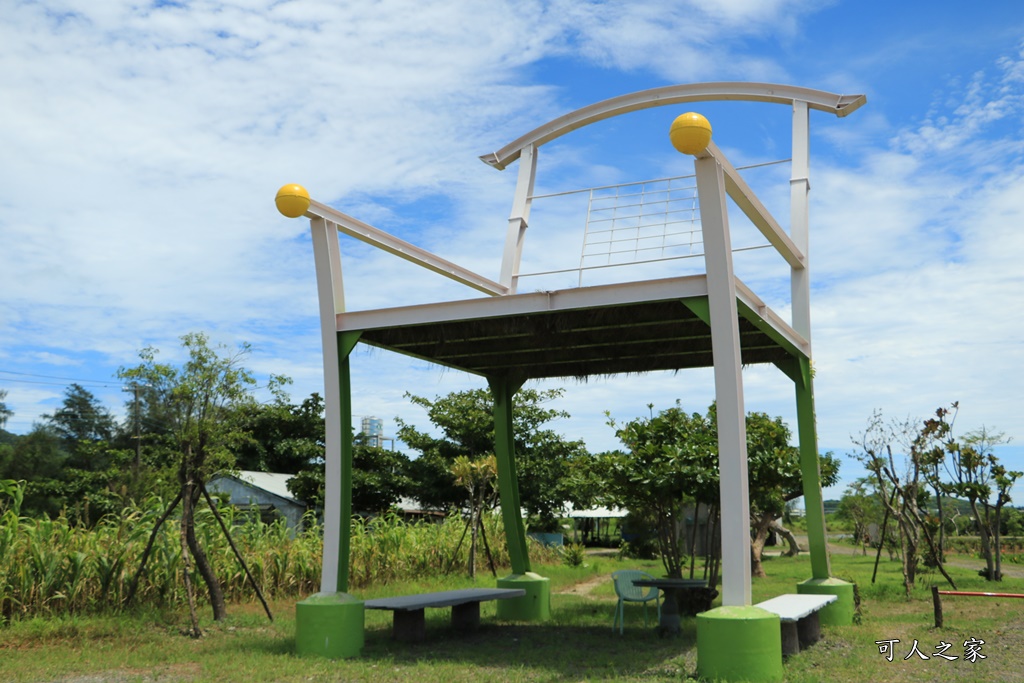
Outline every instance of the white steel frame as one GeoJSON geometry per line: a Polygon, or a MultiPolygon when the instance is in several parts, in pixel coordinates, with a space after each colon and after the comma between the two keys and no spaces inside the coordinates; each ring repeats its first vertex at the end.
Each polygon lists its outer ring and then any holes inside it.
{"type": "Polygon", "coordinates": [[[332,592],[339,584],[338,548],[341,523],[339,486],[341,434],[338,333],[406,323],[499,316],[513,313],[656,299],[670,289],[675,297],[688,292],[708,296],[719,429],[724,605],[751,605],[749,511],[744,404],[737,319],[741,308],[754,312],[790,350],[811,358],[808,261],[809,111],[815,109],[843,117],[865,104],[864,95],[839,95],[805,88],[761,83],[706,83],[653,89],[607,100],[557,118],[481,159],[499,170],[519,158],[520,164],[499,279],[494,282],[314,200],[305,214],[311,221],[319,296],[325,373],[327,490],[325,504],[325,538],[322,592],[332,592]],[[737,100],[781,103],[793,107],[790,233],[784,231],[713,142],[695,161],[707,275],[515,296],[523,245],[528,224],[540,146],[590,123],[644,108],[713,100],[737,100]],[[358,312],[345,312],[338,231],[497,298],[358,312]],[[727,194],[791,266],[792,323],[784,322],[734,276],[726,203],[727,194]]]}

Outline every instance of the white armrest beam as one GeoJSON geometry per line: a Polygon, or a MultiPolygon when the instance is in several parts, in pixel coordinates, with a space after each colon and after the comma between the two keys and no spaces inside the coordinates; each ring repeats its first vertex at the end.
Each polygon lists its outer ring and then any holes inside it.
{"type": "Polygon", "coordinates": [[[309,208],[306,212],[306,217],[320,217],[337,225],[338,230],[345,234],[372,245],[405,260],[415,263],[437,273],[492,296],[504,295],[510,292],[508,288],[420,248],[312,199],[309,208]]]}
{"type": "Polygon", "coordinates": [[[783,230],[720,150],[711,142],[708,147],[708,152],[717,159],[724,171],[726,191],[737,205],[782,256],[793,269],[801,270],[806,268],[805,257],[785,231],[783,230]]]}

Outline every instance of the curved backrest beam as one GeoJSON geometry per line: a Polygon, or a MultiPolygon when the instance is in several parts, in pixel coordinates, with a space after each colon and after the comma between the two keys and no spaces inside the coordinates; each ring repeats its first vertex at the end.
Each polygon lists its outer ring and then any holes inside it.
{"type": "Polygon", "coordinates": [[[519,158],[521,151],[529,145],[540,146],[591,123],[634,111],[689,102],[732,100],[770,102],[790,105],[796,101],[807,102],[809,108],[827,112],[843,117],[856,110],[866,102],[866,95],[840,95],[814,89],[775,84],[744,82],[714,82],[708,83],[667,86],[624,95],[598,102],[557,118],[520,137],[496,152],[480,157],[482,161],[500,170],[519,158]]]}

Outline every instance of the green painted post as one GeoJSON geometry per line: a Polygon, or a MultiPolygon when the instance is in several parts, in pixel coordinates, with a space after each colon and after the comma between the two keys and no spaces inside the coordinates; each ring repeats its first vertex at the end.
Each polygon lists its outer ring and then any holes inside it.
{"type": "Polygon", "coordinates": [[[853,623],[856,610],[854,584],[830,576],[826,531],[820,482],[820,472],[817,454],[816,430],[814,417],[813,384],[810,360],[800,357],[799,362],[799,373],[796,383],[797,412],[801,467],[812,571],[812,578],[797,584],[797,594],[827,594],[836,595],[838,599],[818,612],[821,625],[848,625],[853,623]]]}
{"type": "Polygon", "coordinates": [[[803,357],[799,359],[800,369],[800,381],[795,383],[796,391],[798,430],[801,471],[811,559],[812,575],[813,579],[826,579],[830,577],[830,573],[818,458],[811,367],[809,359],[803,357]]]}
{"type": "Polygon", "coordinates": [[[521,385],[506,378],[487,378],[494,399],[495,447],[502,514],[513,574],[497,580],[498,588],[522,589],[526,591],[526,596],[498,601],[497,614],[499,619],[519,621],[544,621],[550,618],[550,580],[531,572],[525,530],[522,518],[514,451],[512,398],[521,385]]]}
{"type": "Polygon", "coordinates": [[[514,454],[512,399],[521,384],[515,385],[506,378],[487,378],[494,400],[495,440],[495,452],[498,470],[500,500],[513,574],[525,574],[531,571],[526,542],[525,530],[523,525],[514,454]]]}
{"type": "MultiPolygon", "coordinates": [[[[364,602],[355,597],[347,594],[350,550],[352,493],[351,494],[353,449],[352,438],[352,408],[349,355],[360,337],[358,332],[337,333],[338,384],[337,392],[340,415],[337,419],[340,430],[340,467],[337,481],[338,497],[337,530],[338,541],[336,578],[332,587],[330,576],[325,573],[321,592],[310,596],[296,605],[296,628],[295,645],[297,654],[333,658],[347,658],[359,656],[364,644],[364,602]]],[[[333,382],[327,381],[327,392],[334,391],[333,382]]],[[[330,423],[327,432],[332,432],[335,425],[330,423]]],[[[329,564],[325,555],[324,564],[329,564]]]]}
{"type": "Polygon", "coordinates": [[[353,447],[351,382],[349,356],[359,339],[361,333],[338,332],[338,352],[341,419],[340,516],[337,592],[347,594],[350,569],[350,548],[352,505],[352,481],[353,447]]]}

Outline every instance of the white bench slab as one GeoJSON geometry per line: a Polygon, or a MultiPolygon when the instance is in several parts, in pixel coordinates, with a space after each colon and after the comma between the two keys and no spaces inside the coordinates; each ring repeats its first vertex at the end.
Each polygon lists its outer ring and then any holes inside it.
{"type": "Polygon", "coordinates": [[[466,589],[366,600],[364,604],[365,609],[391,610],[394,614],[392,635],[395,640],[410,642],[422,641],[425,637],[425,608],[452,607],[451,619],[453,627],[463,631],[475,629],[480,623],[480,602],[484,601],[522,597],[526,595],[525,589],[472,588],[466,589]]]}
{"type": "Polygon", "coordinates": [[[838,599],[837,595],[817,594],[785,594],[757,604],[756,606],[778,615],[781,623],[782,649],[784,655],[797,654],[802,647],[806,648],[820,639],[820,621],[818,615],[819,610],[838,599]]]}

